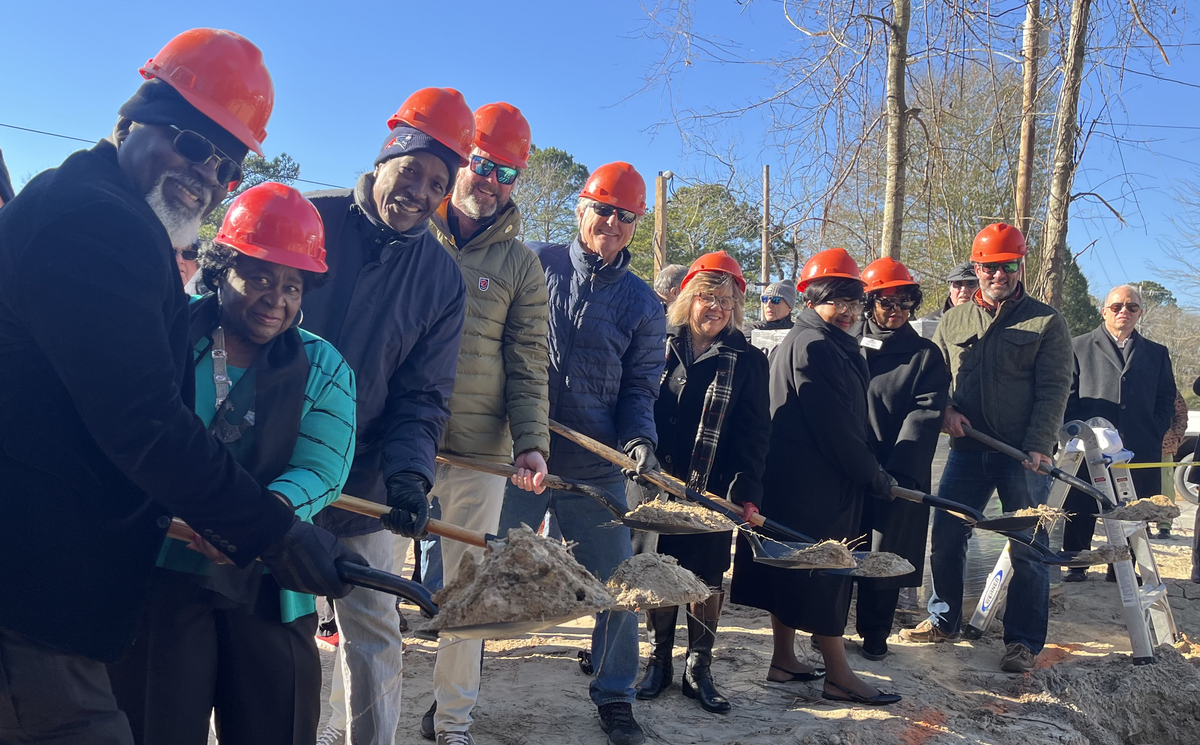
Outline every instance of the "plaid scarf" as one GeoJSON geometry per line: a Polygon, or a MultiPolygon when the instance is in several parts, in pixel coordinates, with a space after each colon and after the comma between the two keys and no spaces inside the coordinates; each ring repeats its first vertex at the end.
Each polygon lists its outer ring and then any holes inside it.
{"type": "MultiPolygon", "coordinates": [[[[732,382],[737,356],[737,351],[725,345],[718,349],[717,372],[705,395],[700,424],[698,428],[691,458],[688,487],[697,491],[705,492],[714,461],[723,424],[732,395],[732,382]]],[[[690,369],[694,355],[690,333],[686,327],[680,335],[683,348],[682,353],[688,358],[684,365],[690,369]]]]}

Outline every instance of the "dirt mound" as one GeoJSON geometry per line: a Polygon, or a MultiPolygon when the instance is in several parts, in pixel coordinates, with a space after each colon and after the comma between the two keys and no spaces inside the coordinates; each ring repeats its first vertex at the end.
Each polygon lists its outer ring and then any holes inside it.
{"type": "Polygon", "coordinates": [[[440,610],[430,628],[440,630],[451,630],[484,624],[564,620],[585,616],[612,606],[615,602],[602,583],[575,560],[568,546],[541,537],[526,526],[509,531],[506,539],[489,543],[481,564],[477,566],[471,553],[464,555],[457,577],[433,596],[440,610]]]}
{"type": "Polygon", "coordinates": [[[712,590],[690,571],[682,567],[673,556],[654,553],[644,553],[633,556],[619,565],[607,584],[607,588],[616,598],[615,606],[628,610],[648,609],[683,605],[704,600],[712,594],[712,590]]]}
{"type": "Polygon", "coordinates": [[[702,506],[686,502],[653,500],[641,504],[625,516],[631,519],[666,526],[692,528],[700,532],[713,532],[732,531],[735,527],[731,521],[719,514],[702,506]]]}
{"type": "Polygon", "coordinates": [[[1055,720],[1066,721],[1087,738],[1090,745],[1136,745],[1196,742],[1200,724],[1200,713],[1194,705],[1200,690],[1200,670],[1167,644],[1156,650],[1158,664],[1135,666],[1128,655],[1114,655],[1065,663],[1031,672],[1021,686],[1027,691],[1021,701],[1043,711],[1055,720]]]}
{"type": "Polygon", "coordinates": [[[906,559],[898,555],[888,552],[873,552],[856,561],[857,566],[851,575],[861,577],[895,577],[907,575],[915,571],[915,567],[906,559]]]}
{"type": "Polygon", "coordinates": [[[1148,498],[1134,500],[1109,512],[1102,515],[1103,519],[1110,519],[1128,521],[1149,521],[1168,522],[1180,516],[1181,512],[1180,508],[1163,495],[1155,495],[1148,498]]]}
{"type": "Polygon", "coordinates": [[[1103,545],[1099,549],[1079,551],[1073,559],[1080,562],[1088,561],[1094,565],[1107,564],[1130,559],[1131,553],[1128,546],[1103,545]]]}
{"type": "Polygon", "coordinates": [[[1038,506],[1018,510],[1010,515],[1017,517],[1038,516],[1037,528],[1050,531],[1059,520],[1064,520],[1068,517],[1068,513],[1061,509],[1054,508],[1047,505],[1036,505],[1038,506]]]}
{"type": "Polygon", "coordinates": [[[807,548],[795,551],[781,558],[794,562],[800,565],[810,565],[816,568],[841,568],[852,569],[856,567],[855,560],[846,543],[830,540],[826,540],[807,548]]]}

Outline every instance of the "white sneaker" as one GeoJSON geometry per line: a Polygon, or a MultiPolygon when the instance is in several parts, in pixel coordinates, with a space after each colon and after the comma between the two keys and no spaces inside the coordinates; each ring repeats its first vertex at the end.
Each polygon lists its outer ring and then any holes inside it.
{"type": "Polygon", "coordinates": [[[447,732],[437,732],[436,739],[436,745],[474,745],[474,740],[469,732],[447,732]]]}
{"type": "Polygon", "coordinates": [[[316,745],[341,745],[345,742],[344,735],[344,731],[336,729],[328,725],[316,740],[316,745]]]}

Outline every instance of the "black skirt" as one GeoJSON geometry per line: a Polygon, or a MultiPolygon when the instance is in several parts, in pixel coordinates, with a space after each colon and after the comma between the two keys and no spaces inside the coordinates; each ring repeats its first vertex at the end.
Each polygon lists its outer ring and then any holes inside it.
{"type": "Polygon", "coordinates": [[[681,566],[693,572],[715,592],[720,591],[725,573],[731,565],[732,531],[725,532],[685,535],[660,535],[658,541],[658,553],[672,556],[678,560],[681,566]]]}

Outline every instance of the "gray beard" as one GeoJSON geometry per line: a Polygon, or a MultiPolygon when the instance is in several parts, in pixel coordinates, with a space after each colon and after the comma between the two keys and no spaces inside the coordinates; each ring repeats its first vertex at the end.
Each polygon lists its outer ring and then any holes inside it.
{"type": "Polygon", "coordinates": [[[206,194],[201,185],[194,179],[183,174],[166,172],[162,174],[145,199],[168,233],[172,246],[176,248],[187,248],[199,240],[199,230],[207,203],[194,213],[168,204],[163,190],[166,179],[170,177],[183,182],[199,194],[206,194]]]}
{"type": "Polygon", "coordinates": [[[455,193],[454,206],[472,220],[478,221],[492,217],[496,214],[499,208],[498,200],[490,207],[484,207],[475,196],[468,180],[463,180],[466,187],[466,193],[461,195],[455,193]]]}

